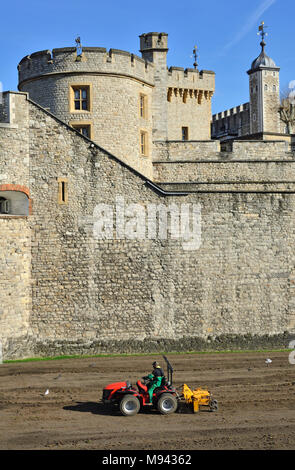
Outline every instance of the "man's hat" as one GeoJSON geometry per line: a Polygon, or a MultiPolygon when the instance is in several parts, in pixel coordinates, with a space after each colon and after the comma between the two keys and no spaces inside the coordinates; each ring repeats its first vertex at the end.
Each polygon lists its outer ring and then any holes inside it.
{"type": "Polygon", "coordinates": [[[153,367],[158,367],[159,365],[155,360],[152,364],[153,367]]]}

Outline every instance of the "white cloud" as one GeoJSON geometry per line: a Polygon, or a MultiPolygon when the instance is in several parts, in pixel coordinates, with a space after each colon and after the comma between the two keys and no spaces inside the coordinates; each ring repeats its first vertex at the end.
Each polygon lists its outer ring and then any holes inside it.
{"type": "Polygon", "coordinates": [[[277,0],[264,0],[249,18],[245,25],[242,28],[239,32],[234,38],[234,39],[224,46],[223,51],[224,52],[225,52],[242,39],[257,23],[261,17],[261,15],[267,11],[276,1],[277,0]]]}

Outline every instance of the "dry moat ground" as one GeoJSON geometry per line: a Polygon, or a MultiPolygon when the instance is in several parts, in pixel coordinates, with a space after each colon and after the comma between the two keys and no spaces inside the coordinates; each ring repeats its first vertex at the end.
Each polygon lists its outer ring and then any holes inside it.
{"type": "Polygon", "coordinates": [[[295,449],[295,365],[291,365],[288,360],[289,352],[269,353],[225,353],[213,354],[167,355],[174,368],[174,386],[179,387],[185,382],[192,388],[207,386],[219,403],[219,411],[212,413],[205,411],[196,414],[175,414],[163,417],[155,409],[140,413],[133,417],[125,417],[105,409],[100,402],[103,387],[108,383],[129,379],[135,384],[136,380],[150,371],[153,360],[158,360],[165,365],[160,355],[145,357],[108,357],[77,359],[67,359],[43,362],[9,363],[0,365],[0,449],[77,449],[138,450],[255,449],[259,450],[274,449],[295,449]],[[273,360],[269,367],[264,363],[267,356],[273,360]],[[43,395],[48,388],[49,394],[43,395]]]}

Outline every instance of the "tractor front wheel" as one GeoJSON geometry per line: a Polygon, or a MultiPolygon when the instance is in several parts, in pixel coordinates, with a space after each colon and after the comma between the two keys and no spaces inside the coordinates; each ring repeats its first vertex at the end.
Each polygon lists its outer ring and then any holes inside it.
{"type": "Polygon", "coordinates": [[[169,414],[173,413],[177,410],[178,404],[176,397],[171,394],[165,393],[160,396],[160,397],[157,403],[157,407],[159,412],[162,414],[169,414]]]}
{"type": "Polygon", "coordinates": [[[123,416],[132,416],[138,413],[140,409],[140,403],[137,397],[136,397],[132,395],[126,395],[121,399],[120,404],[120,410],[123,416]]]}

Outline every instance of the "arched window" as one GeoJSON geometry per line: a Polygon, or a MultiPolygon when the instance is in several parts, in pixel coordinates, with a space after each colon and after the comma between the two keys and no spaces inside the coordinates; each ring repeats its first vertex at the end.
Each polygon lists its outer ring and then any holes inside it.
{"type": "Polygon", "coordinates": [[[0,190],[0,215],[18,215],[29,216],[29,198],[24,192],[15,190],[0,190]]]}

